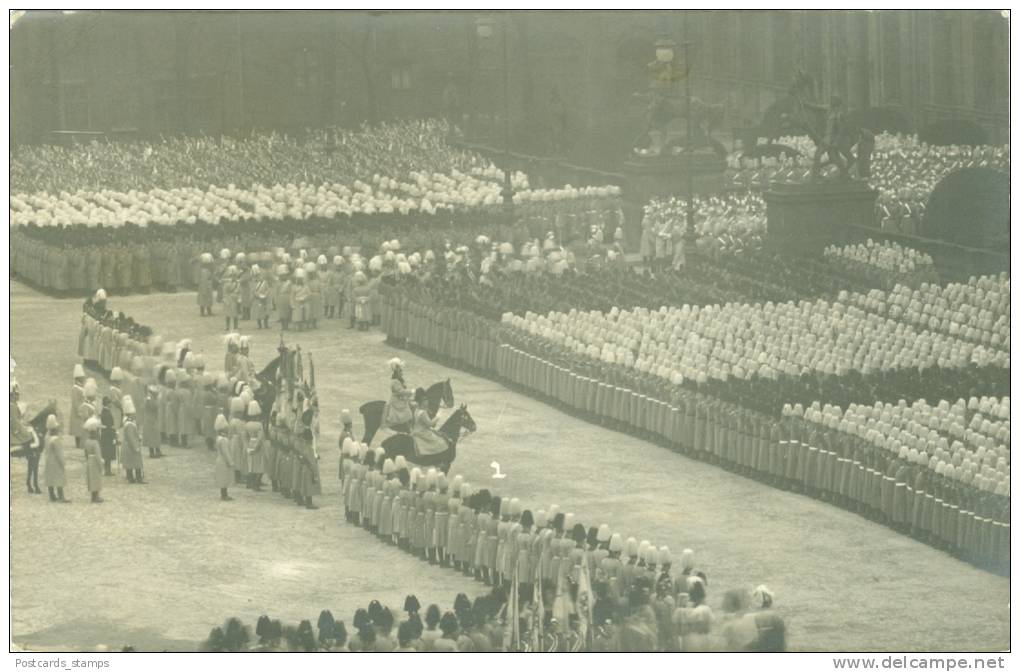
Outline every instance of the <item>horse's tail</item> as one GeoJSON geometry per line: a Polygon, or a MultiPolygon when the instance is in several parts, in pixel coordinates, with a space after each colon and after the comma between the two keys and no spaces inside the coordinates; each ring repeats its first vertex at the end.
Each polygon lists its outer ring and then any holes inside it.
{"type": "Polygon", "coordinates": [[[367,419],[368,417],[376,415],[382,416],[381,415],[386,402],[381,400],[369,402],[362,405],[359,409],[360,414],[367,419]]]}
{"type": "Polygon", "coordinates": [[[363,443],[370,444],[375,435],[382,423],[382,415],[386,402],[380,400],[365,403],[358,409],[363,418],[365,428],[362,440],[363,443]]]}

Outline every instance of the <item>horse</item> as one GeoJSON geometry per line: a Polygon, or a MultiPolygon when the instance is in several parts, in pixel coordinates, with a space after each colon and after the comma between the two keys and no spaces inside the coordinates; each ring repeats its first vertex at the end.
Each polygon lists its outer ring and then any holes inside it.
{"type": "Polygon", "coordinates": [[[43,438],[47,435],[46,424],[46,420],[50,414],[59,416],[56,400],[50,400],[45,407],[41,410],[27,423],[34,431],[39,440],[38,446],[31,446],[27,448],[23,445],[19,446],[12,446],[10,452],[10,457],[23,457],[27,459],[29,450],[41,450],[43,438]]]}
{"type": "Polygon", "coordinates": [[[766,109],[761,125],[743,130],[742,143],[746,154],[754,156],[760,138],[766,138],[769,146],[776,145],[779,149],[770,151],[777,154],[784,151],[793,156],[787,147],[775,144],[781,136],[808,135],[816,146],[811,177],[817,179],[826,165],[835,165],[841,177],[848,177],[853,169],[862,178],[870,175],[870,159],[874,146],[874,133],[868,126],[868,110],[856,110],[844,112],[835,137],[830,144],[825,136],[828,108],[806,100],[802,92],[791,91],[787,96],[776,101],[766,109]]]}
{"type": "MultiPolygon", "coordinates": [[[[441,405],[444,408],[453,408],[455,401],[451,383],[449,378],[430,386],[426,391],[427,404],[426,409],[431,420],[435,418],[441,405]]],[[[363,435],[362,442],[369,445],[382,424],[382,416],[386,401],[378,400],[363,404],[359,409],[364,421],[365,430],[363,435]]]]}
{"type": "Polygon", "coordinates": [[[398,455],[403,455],[407,461],[420,466],[430,467],[435,466],[444,473],[447,473],[456,457],[456,448],[463,429],[470,433],[477,430],[477,426],[467,409],[466,404],[461,404],[459,408],[447,419],[438,431],[448,444],[448,450],[433,455],[417,456],[414,437],[408,434],[395,434],[382,441],[382,446],[386,452],[386,457],[395,459],[398,455]]]}

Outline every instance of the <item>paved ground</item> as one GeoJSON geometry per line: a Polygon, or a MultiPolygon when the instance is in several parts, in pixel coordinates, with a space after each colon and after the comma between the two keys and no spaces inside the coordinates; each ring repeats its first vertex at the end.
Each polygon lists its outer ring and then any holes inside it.
{"type": "MultiPolygon", "coordinates": [[[[471,482],[514,494],[537,510],[555,502],[587,524],[608,523],[614,530],[678,550],[690,546],[709,577],[711,601],[715,606],[726,588],[768,583],[788,624],[791,647],[800,650],[1003,650],[1009,646],[1009,583],[858,517],[804,497],[782,492],[672,453],[660,447],[583,422],[484,379],[446,368],[384,345],[382,334],[350,332],[333,320],[315,332],[288,334],[288,341],[314,354],[322,410],[324,494],[320,511],[303,511],[273,495],[239,491],[235,503],[218,503],[212,480],[212,458],[203,450],[171,449],[167,459],[145,463],[150,485],[108,484],[106,505],[88,506],[79,456],[69,451],[72,505],[64,508],[23,492],[24,462],[13,464],[11,606],[14,642],[34,647],[77,648],[128,642],[149,648],[190,649],[227,616],[238,615],[252,623],[263,612],[289,620],[315,617],[326,607],[349,622],[353,609],[376,597],[396,607],[410,591],[422,600],[450,604],[456,592],[482,593],[482,587],[453,572],[426,566],[345,525],[337,503],[335,439],[340,411],[387,394],[386,359],[397,353],[406,360],[409,381],[416,386],[451,376],[458,402],[467,402],[480,430],[462,443],[455,469],[471,482]],[[507,479],[493,481],[492,461],[498,461],[507,479]]],[[[54,395],[67,407],[81,301],[50,299],[15,283],[11,291],[12,347],[24,396],[32,404],[54,395]]],[[[187,337],[214,363],[222,354],[220,318],[199,318],[194,294],[111,297],[110,305],[175,338],[187,337]]],[[[269,361],[280,333],[252,331],[256,365],[269,361]]]]}

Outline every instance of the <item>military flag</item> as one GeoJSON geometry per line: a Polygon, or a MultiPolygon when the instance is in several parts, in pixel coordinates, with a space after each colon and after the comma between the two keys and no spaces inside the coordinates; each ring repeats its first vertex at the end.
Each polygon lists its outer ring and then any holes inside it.
{"type": "Polygon", "coordinates": [[[584,560],[581,562],[577,596],[578,631],[582,640],[587,648],[591,648],[590,638],[592,634],[591,625],[593,621],[593,609],[594,597],[589,572],[590,561],[586,550],[584,560]]]}

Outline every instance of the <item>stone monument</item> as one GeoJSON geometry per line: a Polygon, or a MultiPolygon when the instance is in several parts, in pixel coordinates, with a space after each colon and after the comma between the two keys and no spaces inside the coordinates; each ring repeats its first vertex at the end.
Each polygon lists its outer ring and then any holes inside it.
{"type": "Polygon", "coordinates": [[[811,253],[820,252],[826,245],[848,243],[852,237],[850,226],[875,226],[875,204],[878,193],[864,180],[870,172],[870,159],[875,137],[869,130],[847,123],[842,101],[834,95],[827,108],[806,101],[804,89],[796,81],[783,105],[782,124],[810,137],[815,147],[810,181],[802,183],[773,183],[764,196],[767,208],[768,232],[765,245],[781,250],[811,253]],[[835,172],[827,176],[823,171],[829,166],[835,166],[835,172]]]}
{"type": "Polygon", "coordinates": [[[644,206],[653,198],[697,194],[712,195],[722,192],[725,166],[725,149],[720,156],[721,145],[712,139],[711,132],[721,124],[724,105],[707,103],[691,96],[687,53],[682,66],[674,63],[674,42],[662,38],[655,44],[656,60],[648,65],[649,89],[646,94],[636,94],[635,98],[647,100],[644,130],[634,143],[635,147],[630,157],[624,162],[622,171],[626,180],[624,190],[625,233],[627,249],[635,250],[640,239],[644,206]],[[685,120],[686,134],[670,134],[670,123],[678,119],[685,120]],[[684,97],[676,96],[676,83],[685,79],[684,97]]]}
{"type": "Polygon", "coordinates": [[[864,181],[853,179],[834,179],[830,180],[815,180],[804,183],[773,183],[765,194],[767,222],[766,246],[781,250],[802,253],[820,253],[827,246],[833,244],[846,244],[855,239],[851,226],[874,227],[877,192],[864,181]]]}

